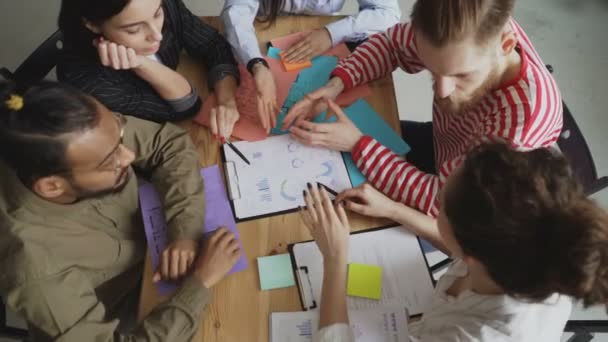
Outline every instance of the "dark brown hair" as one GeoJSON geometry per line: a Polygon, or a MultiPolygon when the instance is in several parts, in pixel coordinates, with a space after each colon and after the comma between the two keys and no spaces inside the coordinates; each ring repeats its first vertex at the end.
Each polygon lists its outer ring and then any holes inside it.
{"type": "Polygon", "coordinates": [[[93,46],[92,42],[98,35],[89,30],[85,25],[84,20],[85,19],[95,24],[100,24],[122,12],[132,0],[111,0],[93,1],[71,0],[62,0],[58,21],[58,25],[64,36],[65,43],[69,46],[90,54],[96,55],[96,50],[93,46]]]}
{"type": "Polygon", "coordinates": [[[95,128],[99,118],[94,101],[82,92],[66,84],[48,81],[42,81],[26,88],[18,88],[15,84],[0,82],[0,159],[13,169],[23,183],[29,186],[39,178],[70,170],[71,166],[66,158],[66,149],[69,142],[67,138],[69,134],[82,132],[95,128]],[[19,97],[23,104],[21,108],[13,109],[6,105],[6,101],[12,97],[19,97]]]}
{"type": "Polygon", "coordinates": [[[258,11],[262,14],[257,20],[260,22],[269,24],[267,26],[273,25],[276,21],[281,11],[285,5],[285,2],[291,0],[260,0],[260,11],[258,11]]]}
{"type": "Polygon", "coordinates": [[[529,152],[516,152],[503,145],[483,145],[476,148],[468,155],[459,178],[445,195],[444,207],[447,218],[464,253],[477,259],[485,266],[493,280],[509,294],[517,297],[540,301],[557,292],[583,300],[585,305],[604,303],[608,300],[608,213],[584,195],[580,185],[575,179],[565,158],[546,149],[540,149],[529,152]]]}
{"type": "Polygon", "coordinates": [[[418,0],[414,5],[411,15],[411,19],[415,29],[433,44],[437,46],[443,46],[449,42],[459,41],[472,35],[478,44],[486,43],[491,38],[495,37],[505,25],[512,13],[515,0],[418,0]]]}

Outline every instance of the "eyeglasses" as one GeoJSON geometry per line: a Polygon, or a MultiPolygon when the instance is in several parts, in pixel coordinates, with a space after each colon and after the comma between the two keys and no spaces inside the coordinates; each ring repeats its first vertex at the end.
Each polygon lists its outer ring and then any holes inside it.
{"type": "Polygon", "coordinates": [[[95,168],[89,169],[85,169],[77,170],[75,169],[57,172],[60,174],[72,174],[78,172],[91,172],[95,171],[108,172],[114,172],[117,177],[122,170],[121,159],[121,148],[123,144],[124,133],[126,124],[126,119],[123,115],[119,113],[113,112],[119,129],[119,139],[115,147],[106,157],[101,160],[95,168]]]}
{"type": "Polygon", "coordinates": [[[119,128],[119,138],[118,142],[112,152],[98,164],[97,170],[102,171],[113,171],[117,175],[122,171],[121,162],[121,147],[123,147],[123,143],[124,133],[126,122],[126,118],[122,114],[114,112],[115,117],[119,128]]]}

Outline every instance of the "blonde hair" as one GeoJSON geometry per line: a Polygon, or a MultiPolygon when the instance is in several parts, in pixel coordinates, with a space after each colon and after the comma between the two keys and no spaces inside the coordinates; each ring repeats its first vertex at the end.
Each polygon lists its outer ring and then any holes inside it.
{"type": "Polygon", "coordinates": [[[497,36],[506,24],[512,13],[515,0],[418,0],[414,5],[411,15],[411,19],[415,29],[433,44],[440,47],[450,42],[456,42],[472,36],[478,44],[483,44],[497,36]]]}

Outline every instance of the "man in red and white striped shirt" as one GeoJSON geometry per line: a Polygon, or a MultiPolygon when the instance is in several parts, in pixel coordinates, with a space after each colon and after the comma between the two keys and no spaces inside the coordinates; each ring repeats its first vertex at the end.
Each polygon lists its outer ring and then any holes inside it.
{"type": "MultiPolygon", "coordinates": [[[[461,163],[472,148],[482,142],[501,141],[518,150],[529,150],[551,146],[557,141],[562,125],[562,104],[558,87],[521,27],[511,17],[515,0],[419,0],[414,6],[410,23],[400,23],[383,33],[371,37],[338,65],[327,85],[308,95],[291,109],[284,121],[284,129],[296,121],[290,129],[292,136],[305,143],[352,152],[354,161],[371,184],[391,198],[432,216],[436,216],[438,212],[437,194],[448,176],[461,163]],[[412,144],[412,150],[406,160],[369,136],[365,136],[340,112],[336,123],[314,124],[307,119],[328,107],[326,99],[333,99],[344,90],[388,75],[398,67],[410,74],[426,70],[431,72],[434,82],[432,133],[425,144],[412,144]],[[425,152],[430,164],[420,157],[420,151],[425,152]],[[423,165],[433,165],[430,170],[423,165]]],[[[411,137],[423,135],[415,125],[406,125],[404,135],[406,142],[411,137]]]]}

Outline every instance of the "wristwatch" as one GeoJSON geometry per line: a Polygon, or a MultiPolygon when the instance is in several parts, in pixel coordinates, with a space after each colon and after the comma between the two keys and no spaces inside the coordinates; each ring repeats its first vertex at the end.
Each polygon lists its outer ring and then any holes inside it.
{"type": "Polygon", "coordinates": [[[259,58],[252,58],[247,64],[247,69],[252,76],[253,74],[253,67],[258,64],[262,64],[263,65],[267,68],[269,68],[269,66],[265,59],[261,58],[257,57],[259,58]]]}

